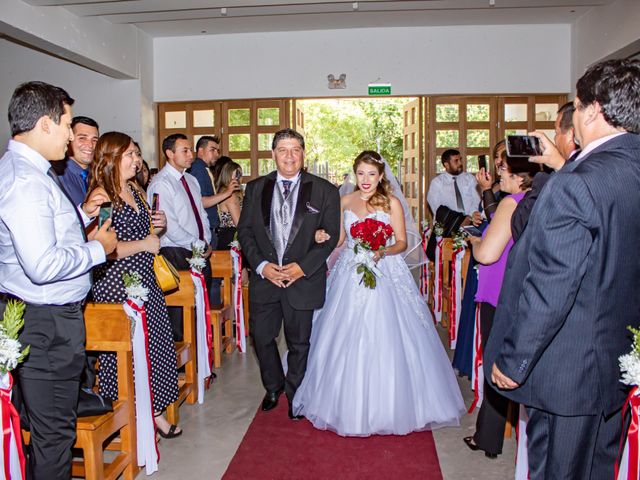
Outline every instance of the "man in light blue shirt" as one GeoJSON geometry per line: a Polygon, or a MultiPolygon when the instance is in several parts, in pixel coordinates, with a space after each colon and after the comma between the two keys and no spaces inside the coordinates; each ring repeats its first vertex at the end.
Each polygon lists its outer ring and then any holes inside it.
{"type": "Polygon", "coordinates": [[[84,344],[85,334],[82,305],[91,286],[90,269],[105,261],[107,255],[114,251],[117,243],[115,231],[109,231],[110,219],[86,239],[85,227],[98,212],[101,204],[109,199],[97,194],[77,209],[49,162],[63,158],[69,141],[73,136],[70,126],[73,100],[64,90],[42,82],[29,82],[16,88],[9,105],[9,120],[13,138],[0,162],[0,316],[4,311],[8,300],[13,298],[25,301],[24,328],[19,337],[20,344],[30,346],[30,351],[24,362],[17,370],[19,384],[30,426],[29,465],[30,477],[36,479],[67,479],[71,477],[72,447],[75,441],[76,414],[80,377],[85,360],[84,344]]]}

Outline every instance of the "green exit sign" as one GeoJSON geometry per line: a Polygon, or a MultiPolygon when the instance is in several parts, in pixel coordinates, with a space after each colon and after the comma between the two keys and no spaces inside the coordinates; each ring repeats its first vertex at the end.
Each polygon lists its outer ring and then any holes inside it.
{"type": "Polygon", "coordinates": [[[391,84],[370,84],[368,87],[368,92],[369,96],[382,96],[391,95],[391,84]]]}

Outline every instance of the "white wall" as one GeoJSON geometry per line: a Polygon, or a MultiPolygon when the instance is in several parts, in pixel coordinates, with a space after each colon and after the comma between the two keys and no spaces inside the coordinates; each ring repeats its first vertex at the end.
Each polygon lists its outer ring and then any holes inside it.
{"type": "MultiPolygon", "coordinates": [[[[574,79],[580,78],[588,66],[600,60],[624,49],[640,39],[640,0],[619,0],[611,4],[594,7],[577,20],[573,27],[573,47],[572,52],[574,79]]],[[[624,54],[629,55],[637,52],[629,51],[624,54]]]]}
{"type": "Polygon", "coordinates": [[[143,36],[140,42],[149,60],[139,65],[140,73],[149,75],[149,81],[115,79],[4,39],[0,39],[0,57],[4,66],[0,70],[0,113],[4,123],[0,130],[0,145],[3,149],[10,136],[6,113],[11,96],[16,86],[27,81],[38,80],[47,82],[63,88],[76,100],[73,109],[74,115],[84,115],[93,118],[99,123],[101,132],[113,130],[123,131],[138,140],[142,140],[143,153],[146,159],[155,165],[155,109],[152,102],[153,81],[151,73],[153,69],[151,50],[152,40],[143,36]]]}
{"type": "Polygon", "coordinates": [[[0,33],[45,51],[116,78],[127,79],[137,78],[138,57],[137,42],[138,30],[134,25],[122,24],[114,24],[97,17],[78,17],[62,7],[45,6],[45,7],[32,6],[20,0],[2,0],[2,7],[0,19],[0,33]]]}
{"type": "Polygon", "coordinates": [[[571,25],[501,25],[496,26],[416,27],[266,33],[160,38],[154,39],[155,101],[164,101],[284,97],[344,96],[367,95],[367,84],[377,80],[392,83],[392,93],[397,95],[498,93],[569,92],[572,83],[570,66],[571,44],[571,25]],[[347,90],[328,90],[326,77],[330,74],[347,73],[347,90]]]}

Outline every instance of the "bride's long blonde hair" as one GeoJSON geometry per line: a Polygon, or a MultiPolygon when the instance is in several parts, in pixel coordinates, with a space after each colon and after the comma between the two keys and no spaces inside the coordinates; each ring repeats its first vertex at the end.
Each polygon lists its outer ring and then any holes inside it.
{"type": "MultiPolygon", "coordinates": [[[[382,176],[372,197],[368,200],[367,204],[372,206],[374,209],[379,208],[386,212],[390,212],[390,204],[391,186],[387,178],[383,175],[385,170],[384,162],[382,158],[377,152],[365,150],[358,155],[354,161],[353,170],[356,175],[357,167],[362,163],[376,167],[378,171],[382,176]]],[[[356,182],[355,191],[360,189],[356,182]]]]}

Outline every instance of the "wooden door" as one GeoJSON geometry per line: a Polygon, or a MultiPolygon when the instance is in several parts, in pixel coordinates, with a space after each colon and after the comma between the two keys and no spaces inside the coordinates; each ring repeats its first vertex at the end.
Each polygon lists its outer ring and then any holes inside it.
{"type": "Polygon", "coordinates": [[[419,222],[424,216],[424,173],[422,139],[423,98],[417,98],[403,106],[403,155],[401,165],[398,171],[398,180],[401,185],[415,221],[419,222]]]}
{"type": "Polygon", "coordinates": [[[220,110],[221,102],[215,101],[207,102],[180,102],[162,103],[158,105],[158,165],[161,169],[166,160],[162,148],[162,141],[168,136],[175,133],[181,133],[186,134],[194,150],[199,138],[204,135],[221,136],[221,125],[220,110]]]}
{"type": "Polygon", "coordinates": [[[288,102],[284,100],[241,100],[222,102],[222,130],[224,134],[223,153],[241,165],[246,179],[255,178],[273,171],[275,167],[271,154],[271,145],[274,133],[287,125],[287,112],[288,102]]]}

